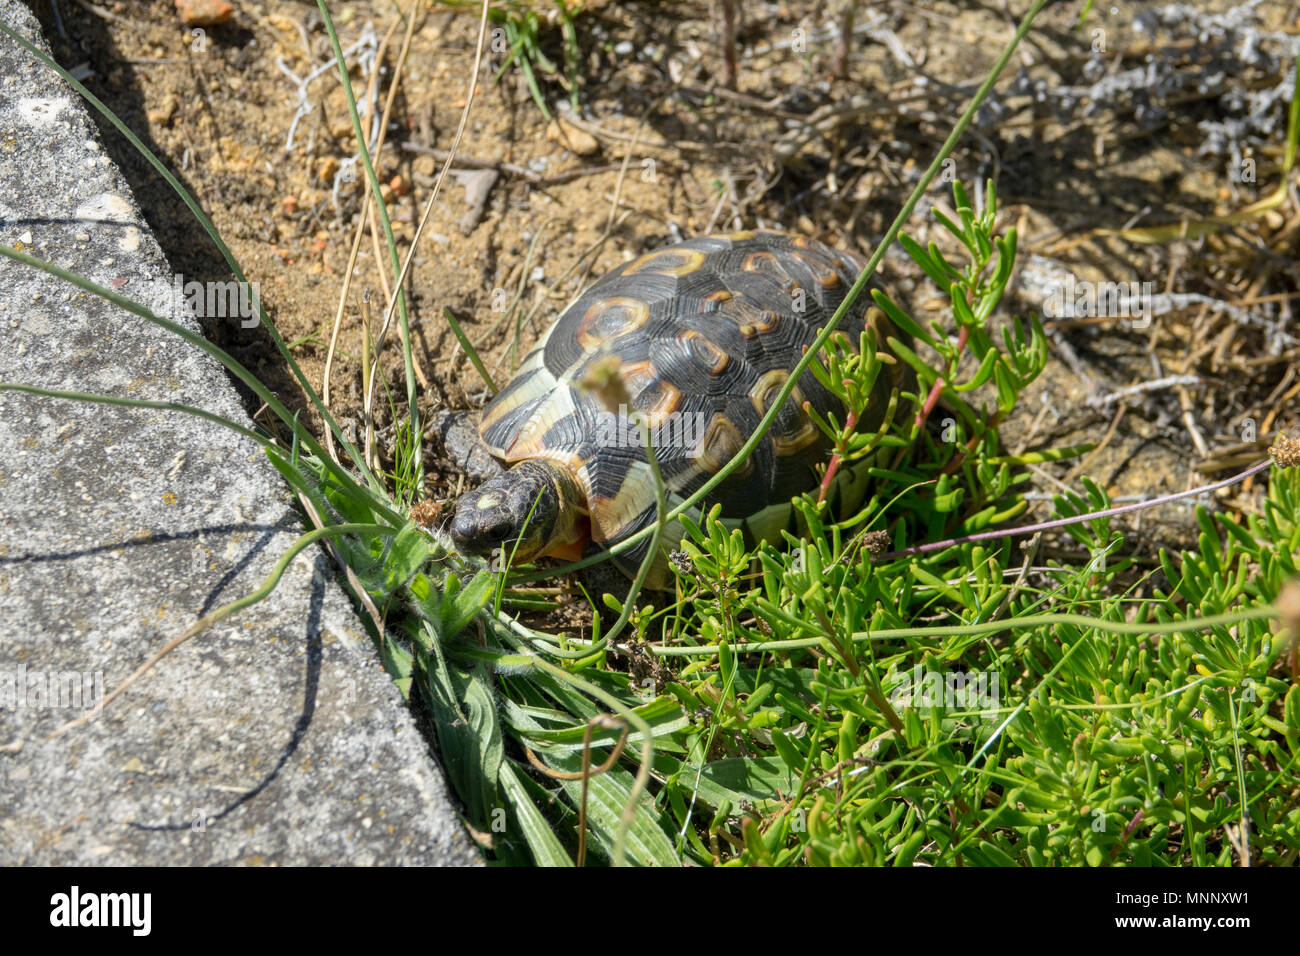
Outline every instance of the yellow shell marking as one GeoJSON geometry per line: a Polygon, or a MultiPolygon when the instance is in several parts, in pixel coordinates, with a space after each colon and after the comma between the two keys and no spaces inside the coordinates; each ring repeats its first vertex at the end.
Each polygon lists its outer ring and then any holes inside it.
{"type": "Polygon", "coordinates": [[[501,450],[503,459],[512,463],[528,458],[547,456],[546,445],[546,433],[559,421],[573,414],[575,410],[571,394],[567,389],[552,390],[553,382],[539,383],[539,390],[551,393],[547,401],[542,402],[514,436],[508,447],[501,450]]]}
{"type": "Polygon", "coordinates": [[[595,301],[586,310],[578,327],[576,335],[578,343],[584,351],[594,351],[603,343],[636,330],[645,324],[650,314],[649,304],[639,300],[625,297],[615,297],[595,301]]]}
{"type": "Polygon", "coordinates": [[[656,378],[654,369],[649,359],[637,362],[627,362],[619,364],[619,373],[625,382],[629,395],[635,399],[639,394],[654,383],[656,378]]]}
{"type": "Polygon", "coordinates": [[[651,427],[659,427],[674,414],[681,404],[682,400],[682,394],[680,390],[665,380],[659,379],[654,392],[656,399],[653,404],[641,410],[651,427]]]}
{"type": "MultiPolygon", "coordinates": [[[[706,429],[705,434],[699,444],[693,451],[693,456],[698,467],[707,474],[714,474],[721,470],[742,447],[745,439],[736,426],[723,413],[715,413],[706,429]]],[[[752,458],[746,458],[732,475],[747,475],[754,467],[752,458]]]]}
{"type": "Polygon", "coordinates": [[[742,270],[751,273],[772,275],[778,277],[784,274],[775,255],[765,251],[751,253],[746,256],[741,265],[742,270]]]}
{"type": "MultiPolygon", "coordinates": [[[[800,423],[798,431],[791,435],[769,432],[778,456],[787,457],[818,441],[818,431],[802,409],[804,398],[797,385],[788,401],[799,411],[800,423]]],[[[790,375],[786,369],[773,369],[762,375],[748,393],[752,405],[760,415],[764,415],[790,375]]]]}
{"type": "Polygon", "coordinates": [[[714,376],[720,375],[726,368],[730,361],[730,356],[715,344],[695,331],[691,330],[682,334],[681,339],[690,351],[693,357],[714,376]]]}
{"type": "Polygon", "coordinates": [[[819,256],[802,254],[798,252],[791,252],[790,255],[797,259],[812,272],[818,283],[825,289],[832,289],[840,285],[841,280],[837,272],[832,268],[819,256]]]}
{"type": "Polygon", "coordinates": [[[678,277],[686,275],[699,269],[705,261],[706,253],[700,250],[685,250],[677,248],[670,248],[665,250],[649,253],[631,262],[624,270],[622,275],[627,276],[645,273],[678,277]]]}
{"type": "MultiPolygon", "coordinates": [[[[554,378],[544,369],[544,350],[540,344],[525,359],[512,380],[502,391],[480,420],[479,435],[485,435],[492,426],[527,403],[550,392],[554,386],[554,378]]],[[[492,452],[502,458],[507,457],[507,449],[500,447],[490,447],[492,452]]]]}
{"type": "Polygon", "coordinates": [[[639,517],[647,501],[654,502],[656,494],[653,473],[646,462],[636,461],[630,465],[617,494],[610,498],[594,497],[589,503],[592,536],[599,542],[605,542],[618,537],[625,527],[639,517]]]}

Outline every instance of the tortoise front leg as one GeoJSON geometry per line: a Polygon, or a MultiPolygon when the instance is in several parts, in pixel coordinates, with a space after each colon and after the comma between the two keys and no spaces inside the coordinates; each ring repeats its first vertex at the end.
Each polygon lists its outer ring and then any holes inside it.
{"type": "Polygon", "coordinates": [[[444,409],[434,413],[425,438],[438,437],[448,458],[467,475],[480,481],[486,481],[503,473],[506,469],[492,454],[483,443],[478,433],[475,413],[467,411],[453,411],[444,409]]]}

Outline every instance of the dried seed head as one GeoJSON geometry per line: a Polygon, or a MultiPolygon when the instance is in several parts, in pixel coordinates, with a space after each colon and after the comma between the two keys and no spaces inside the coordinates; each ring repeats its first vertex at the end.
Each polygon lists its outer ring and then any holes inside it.
{"type": "Polygon", "coordinates": [[[410,520],[420,527],[427,530],[432,529],[436,524],[443,510],[442,506],[432,499],[427,499],[416,504],[409,513],[410,520]]]}
{"type": "Polygon", "coordinates": [[[615,356],[607,356],[591,363],[579,383],[581,387],[594,395],[609,412],[617,414],[621,409],[631,406],[631,397],[621,370],[623,365],[615,356]]]}
{"type": "Polygon", "coordinates": [[[687,552],[680,550],[675,550],[669,553],[669,559],[673,566],[683,575],[695,575],[695,570],[694,565],[687,552]]]}
{"type": "Polygon", "coordinates": [[[864,546],[870,555],[874,557],[878,556],[884,553],[889,549],[890,541],[889,533],[885,531],[875,531],[867,534],[864,538],[864,546]]]}
{"type": "Polygon", "coordinates": [[[1300,464],[1300,440],[1294,439],[1282,432],[1277,438],[1269,453],[1275,463],[1281,467],[1293,467],[1300,464]]]}

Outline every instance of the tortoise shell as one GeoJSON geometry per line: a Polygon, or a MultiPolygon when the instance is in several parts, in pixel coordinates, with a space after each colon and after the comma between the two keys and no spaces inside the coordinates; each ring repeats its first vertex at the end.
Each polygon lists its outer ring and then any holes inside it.
{"type": "MultiPolygon", "coordinates": [[[[585,495],[592,541],[609,547],[655,522],[655,485],[640,434],[623,409],[616,415],[579,384],[596,363],[616,363],[633,406],[645,415],[672,506],[682,501],[725,465],[752,434],[803,353],[834,313],[865,264],[859,257],[805,238],[763,230],[696,238],[642,255],[602,278],[570,304],[483,412],[478,433],[491,454],[510,464],[539,457],[563,465],[585,495]]],[[[772,540],[789,521],[791,497],[817,485],[816,466],[825,462],[827,443],[802,406],[843,419],[843,407],[812,375],[805,374],[754,453],[706,498],[705,510],[719,501],[724,519],[747,519],[751,536],[772,540]]],[[[865,325],[870,299],[862,294],[839,326],[855,348],[865,325]]],[[[648,538],[614,559],[627,574],[634,574],[648,546],[648,538]]],[[[896,382],[882,373],[872,405],[877,425],[896,382]]],[[[878,344],[898,332],[872,309],[878,344]]]]}

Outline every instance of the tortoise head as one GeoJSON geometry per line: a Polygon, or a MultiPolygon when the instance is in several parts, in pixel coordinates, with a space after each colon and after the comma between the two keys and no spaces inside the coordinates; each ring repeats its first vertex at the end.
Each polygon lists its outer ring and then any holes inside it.
{"type": "Polygon", "coordinates": [[[463,496],[457,504],[450,528],[451,535],[458,548],[469,553],[486,556],[500,549],[518,564],[580,543],[586,534],[586,499],[572,473],[562,465],[545,459],[527,459],[463,496]]]}

